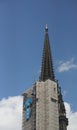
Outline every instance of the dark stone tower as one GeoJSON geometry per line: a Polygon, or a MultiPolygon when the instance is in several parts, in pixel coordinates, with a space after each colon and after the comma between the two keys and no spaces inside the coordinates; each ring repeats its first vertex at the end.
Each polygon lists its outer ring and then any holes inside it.
{"type": "Polygon", "coordinates": [[[64,103],[61,92],[61,88],[59,86],[58,89],[58,96],[59,110],[59,130],[67,130],[68,120],[66,117],[66,112],[65,108],[64,103]]]}
{"type": "Polygon", "coordinates": [[[25,91],[23,95],[23,117],[22,126],[22,130],[67,130],[68,120],[66,117],[66,112],[62,96],[61,92],[61,88],[60,88],[58,83],[55,79],[53,67],[52,57],[51,52],[49,39],[48,30],[48,28],[46,24],[45,32],[45,36],[44,45],[42,61],[41,73],[40,74],[39,81],[35,81],[37,82],[28,90],[25,91]]]}

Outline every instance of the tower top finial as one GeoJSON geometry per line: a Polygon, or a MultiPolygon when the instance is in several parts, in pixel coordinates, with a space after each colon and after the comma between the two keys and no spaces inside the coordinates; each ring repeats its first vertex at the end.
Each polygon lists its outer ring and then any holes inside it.
{"type": "Polygon", "coordinates": [[[45,31],[48,32],[48,25],[46,23],[45,31]]]}

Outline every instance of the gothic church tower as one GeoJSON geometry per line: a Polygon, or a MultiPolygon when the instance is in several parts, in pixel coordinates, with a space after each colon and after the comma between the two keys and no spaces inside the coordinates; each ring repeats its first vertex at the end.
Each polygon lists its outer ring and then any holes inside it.
{"type": "Polygon", "coordinates": [[[52,57],[51,53],[49,37],[48,32],[48,28],[46,24],[45,32],[45,36],[44,45],[42,61],[41,73],[39,79],[30,89],[25,91],[23,94],[23,115],[22,126],[22,130],[67,130],[68,120],[66,117],[66,112],[62,96],[61,92],[61,88],[60,88],[58,83],[55,79],[53,67],[52,57]]]}

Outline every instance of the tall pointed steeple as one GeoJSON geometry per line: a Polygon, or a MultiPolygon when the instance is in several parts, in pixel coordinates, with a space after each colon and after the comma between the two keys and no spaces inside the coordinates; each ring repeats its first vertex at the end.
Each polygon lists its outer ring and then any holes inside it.
{"type": "Polygon", "coordinates": [[[52,58],[51,53],[50,44],[48,32],[48,27],[46,23],[45,34],[44,46],[43,53],[42,61],[41,74],[39,80],[42,81],[46,81],[44,80],[50,79],[54,81],[55,80],[53,68],[52,58]]]}

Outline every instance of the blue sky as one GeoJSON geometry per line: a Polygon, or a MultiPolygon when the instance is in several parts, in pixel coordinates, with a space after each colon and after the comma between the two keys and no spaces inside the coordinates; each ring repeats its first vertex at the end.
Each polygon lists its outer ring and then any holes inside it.
{"type": "Polygon", "coordinates": [[[60,85],[64,96],[64,100],[70,103],[72,107],[72,108],[75,112],[77,109],[77,100],[76,102],[77,96],[77,1],[75,0],[46,0],[48,1],[42,0],[32,0],[34,1],[28,0],[0,0],[0,99],[5,98],[3,97],[7,98],[8,96],[12,96],[21,95],[24,90],[30,87],[31,87],[35,80],[37,80],[39,76],[39,73],[41,65],[42,53],[44,40],[45,32],[45,27],[46,23],[48,24],[49,32],[49,36],[50,40],[53,59],[54,68],[56,79],[58,79],[60,85]]]}

